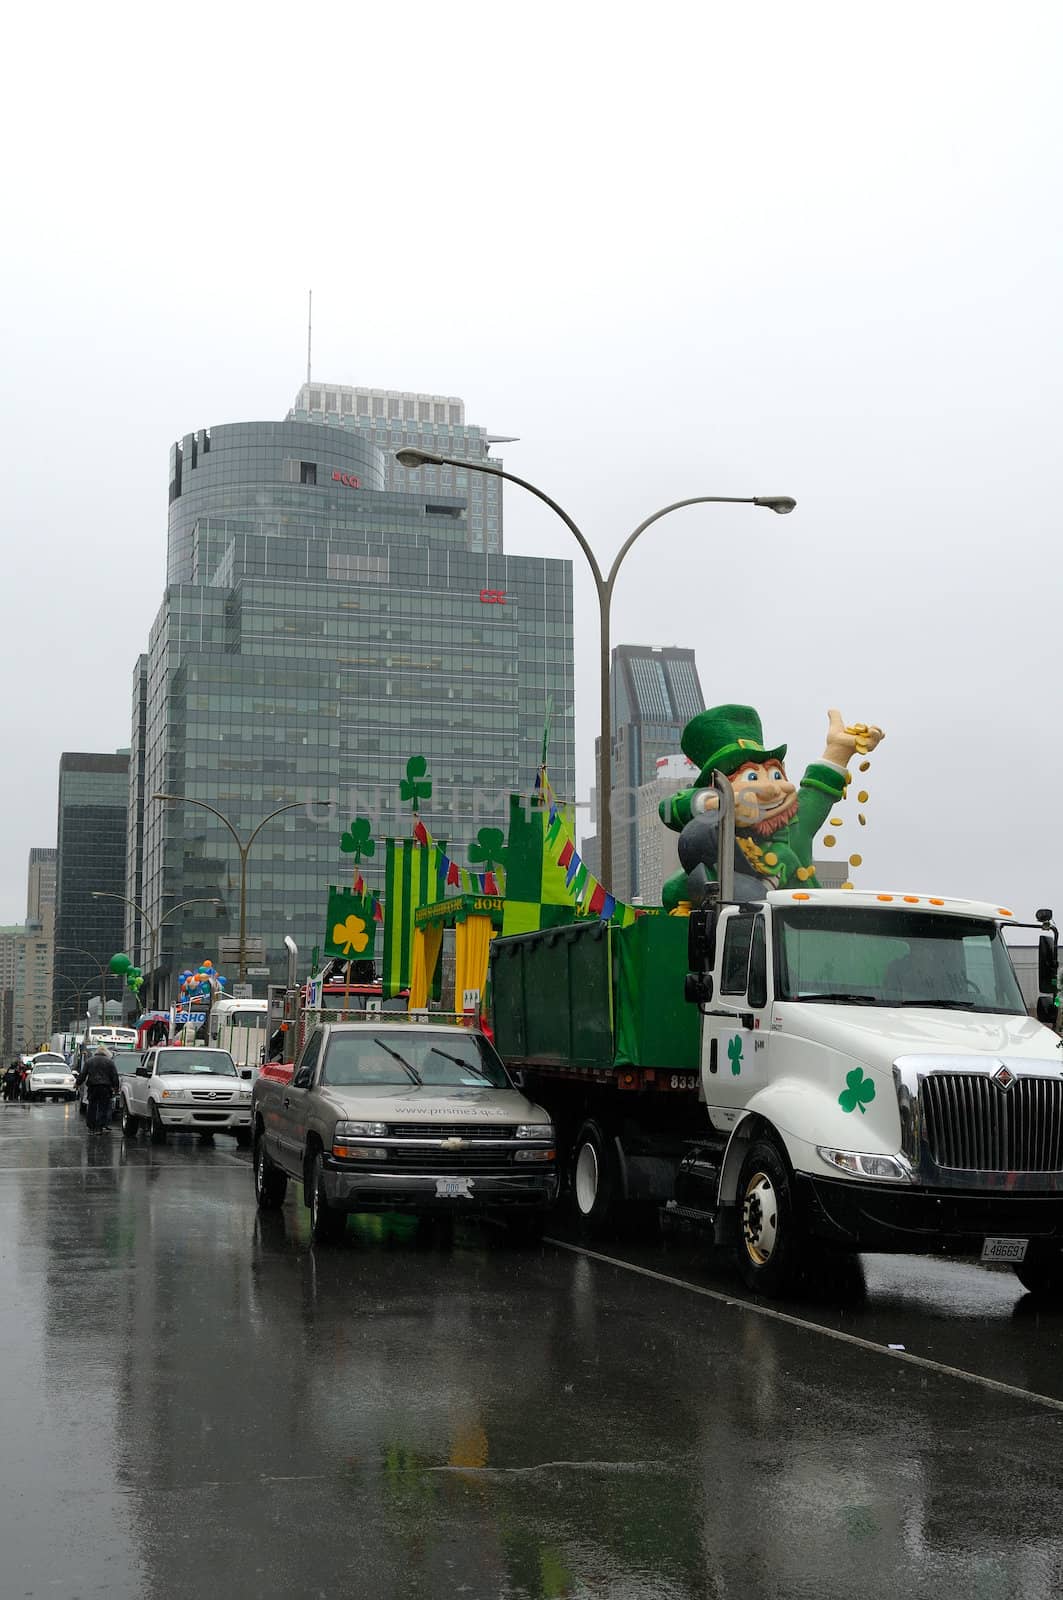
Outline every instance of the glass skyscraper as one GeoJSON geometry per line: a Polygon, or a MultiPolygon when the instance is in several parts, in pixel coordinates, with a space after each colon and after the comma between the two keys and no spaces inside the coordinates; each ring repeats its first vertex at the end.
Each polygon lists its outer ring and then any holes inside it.
{"type": "MultiPolygon", "coordinates": [[[[351,860],[339,852],[339,834],[355,814],[370,816],[376,833],[410,833],[409,808],[399,809],[399,784],[410,756],[426,756],[434,792],[421,809],[426,824],[461,860],[480,826],[505,827],[507,794],[533,783],[547,707],[552,705],[551,770],[556,792],[571,798],[574,784],[571,563],[505,554],[501,548],[501,482],[483,484],[481,521],[493,514],[496,526],[472,529],[468,482],[399,480],[391,452],[405,443],[321,413],[319,419],[232,424],[188,435],[171,449],[167,589],[134,678],[127,886],[159,930],[159,968],[167,974],[219,955],[219,938],[237,935],[240,857],[226,826],[201,806],[153,801],[158,792],[207,803],[228,818],[243,840],[275,807],[301,802],[262,830],[248,856],[247,936],[263,941],[266,966],[283,973],[285,934],[306,954],[323,940],[328,885],[350,880],[351,860]],[[204,903],[166,914],[192,896],[225,901],[223,911],[204,903]]],[[[484,459],[490,436],[449,418],[459,400],[398,396],[400,401],[447,407],[445,423],[484,459]]],[[[130,911],[125,942],[146,972],[151,938],[130,911]]],[[[382,885],[381,852],[361,867],[369,883],[382,885]]],[[[391,391],[335,390],[352,398],[348,418],[356,419],[359,394],[393,396],[391,391]]],[[[435,435],[431,447],[451,453],[453,435],[435,435]]]]}
{"type": "MultiPolygon", "coordinates": [[[[120,896],[125,890],[127,811],[129,790],[129,754],[123,753],[62,753],[59,766],[57,850],[55,885],[55,970],[53,1004],[65,1016],[73,1015],[72,992],[79,989],[86,996],[100,993],[100,967],[106,969],[111,957],[123,948],[124,909],[119,898],[93,898],[93,890],[120,896]]],[[[118,1001],[120,985],[116,978],[110,978],[107,987],[108,999],[118,1001]]]]}

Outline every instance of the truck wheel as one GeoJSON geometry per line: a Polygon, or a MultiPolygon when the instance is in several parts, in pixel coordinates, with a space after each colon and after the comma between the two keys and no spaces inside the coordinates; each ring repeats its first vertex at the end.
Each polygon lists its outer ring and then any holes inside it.
{"type": "Polygon", "coordinates": [[[275,1209],[281,1206],[285,1198],[288,1180],[286,1174],[275,1166],[265,1151],[263,1134],[261,1132],[254,1138],[253,1165],[255,1196],[259,1208],[263,1210],[275,1209]]]}
{"type": "Polygon", "coordinates": [[[130,1111],[128,1107],[123,1104],[121,1123],[121,1130],[124,1137],[133,1138],[137,1135],[141,1119],[130,1111]]]}
{"type": "Polygon", "coordinates": [[[590,1121],[582,1126],[575,1142],[572,1187],[577,1219],[590,1234],[601,1234],[617,1222],[621,1190],[621,1179],[614,1143],[597,1122],[590,1121]]]}
{"type": "Polygon", "coordinates": [[[161,1120],[156,1102],[149,1102],[150,1128],[151,1144],[160,1145],[166,1143],[167,1131],[161,1120]]]}
{"type": "Polygon", "coordinates": [[[1063,1250],[1058,1246],[1048,1246],[1040,1249],[1032,1247],[1025,1261],[1013,1265],[1013,1271],[1025,1289],[1035,1295],[1049,1299],[1063,1298],[1063,1250]]]}
{"type": "Polygon", "coordinates": [[[346,1226],[346,1215],[331,1206],[325,1192],[323,1176],[323,1158],[319,1149],[311,1158],[306,1185],[307,1204],[310,1212],[310,1233],[314,1243],[329,1244],[338,1242],[343,1236],[346,1226]]]}
{"type": "Polygon", "coordinates": [[[769,1296],[785,1293],[792,1286],[800,1265],[801,1240],[794,1211],[789,1170],[776,1145],[766,1138],[753,1142],[743,1162],[738,1180],[737,1209],[738,1234],[737,1251],[739,1272],[745,1283],[756,1292],[769,1296]]]}

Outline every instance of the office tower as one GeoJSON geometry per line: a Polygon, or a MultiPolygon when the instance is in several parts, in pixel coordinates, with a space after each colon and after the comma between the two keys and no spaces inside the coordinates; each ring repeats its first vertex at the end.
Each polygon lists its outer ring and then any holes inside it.
{"type": "MultiPolygon", "coordinates": [[[[56,979],[53,986],[53,1006],[65,1013],[70,1011],[70,998],[76,988],[86,995],[100,993],[101,971],[122,947],[124,924],[123,906],[119,899],[93,897],[93,891],[124,895],[129,787],[129,752],[112,753],[63,753],[60,758],[54,924],[55,968],[71,981],[61,984],[56,979]]],[[[108,998],[119,999],[119,980],[108,980],[108,998]]]]}
{"type": "MultiPolygon", "coordinates": [[[[230,820],[242,840],[275,808],[300,802],[262,829],[247,857],[247,933],[264,948],[249,964],[283,974],[285,934],[308,956],[322,940],[328,885],[350,880],[352,862],[339,851],[339,835],[355,814],[369,816],[376,833],[411,831],[410,807],[400,807],[398,790],[410,756],[426,756],[434,791],[421,807],[426,825],[462,859],[480,826],[506,827],[508,792],[533,784],[547,708],[552,705],[551,766],[557,793],[570,798],[574,787],[571,564],[502,552],[500,499],[494,528],[472,531],[468,482],[398,479],[390,431],[322,420],[227,424],[186,436],[171,451],[167,586],[144,660],[136,665],[130,777],[130,829],[143,835],[126,874],[158,935],[160,975],[211,958],[238,932],[239,851],[224,824],[201,806],[155,801],[158,792],[207,803],[230,820]],[[189,898],[224,900],[224,914],[207,903],[167,912],[189,898]]],[[[130,909],[125,944],[145,971],[150,959],[150,936],[130,909]]],[[[382,884],[382,850],[361,868],[370,885],[382,884]]],[[[236,972],[231,942],[223,969],[236,972]]]]}

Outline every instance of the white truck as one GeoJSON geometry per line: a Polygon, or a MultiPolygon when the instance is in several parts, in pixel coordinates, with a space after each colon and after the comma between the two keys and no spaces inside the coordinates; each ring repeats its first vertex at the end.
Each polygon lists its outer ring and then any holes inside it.
{"type": "Polygon", "coordinates": [[[148,1049],[132,1074],[122,1078],[122,1135],[133,1139],[142,1127],[149,1132],[153,1144],[165,1143],[168,1132],[187,1131],[206,1139],[216,1132],[232,1133],[240,1146],[250,1145],[251,1107],[251,1084],[243,1081],[229,1052],[206,1047],[172,1045],[148,1049]]]}
{"type": "Polygon", "coordinates": [[[215,1002],[211,1008],[208,1027],[208,1041],[210,1046],[228,1051],[236,1064],[243,1071],[250,1069],[252,1076],[264,1060],[268,1035],[268,1004],[266,1000],[224,998],[215,1002]]]}
{"type": "Polygon", "coordinates": [[[577,1217],[592,1231],[614,1226],[633,1203],[650,1202],[733,1248],[746,1283],[763,1294],[780,1294],[822,1262],[824,1250],[976,1254],[984,1261],[1010,1264],[1028,1290],[1063,1296],[1063,1041],[1055,1031],[1059,939],[1050,912],[1039,912],[1039,1016],[1028,1015],[1005,942],[1004,929],[1018,924],[1007,907],[924,894],[808,889],[771,890],[761,902],[736,903],[727,882],[687,921],[662,916],[616,930],[593,920],[493,942],[492,975],[495,1044],[530,1096],[550,1113],[577,1217]]]}

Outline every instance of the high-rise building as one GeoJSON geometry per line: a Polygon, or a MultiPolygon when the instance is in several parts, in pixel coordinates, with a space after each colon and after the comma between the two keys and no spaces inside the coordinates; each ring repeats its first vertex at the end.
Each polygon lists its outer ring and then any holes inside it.
{"type": "Polygon", "coordinates": [[[55,905],[57,849],[50,847],[33,847],[29,852],[26,924],[42,924],[44,910],[55,905]]]}
{"type": "MultiPolygon", "coordinates": [[[[687,722],[705,708],[693,650],[675,647],[658,648],[620,645],[612,650],[610,680],[612,727],[612,874],[601,872],[612,892],[622,899],[652,902],[659,892],[659,886],[641,884],[639,864],[639,791],[656,780],[658,759],[671,756],[680,749],[680,738],[687,722]]],[[[592,860],[597,860],[597,837],[588,843],[592,860]]]]}
{"type": "MultiPolygon", "coordinates": [[[[481,825],[506,826],[508,791],[533,784],[547,708],[552,705],[551,768],[555,791],[570,797],[574,787],[571,563],[505,554],[501,547],[501,484],[485,485],[480,518],[492,527],[471,528],[471,473],[399,478],[392,451],[414,437],[423,444],[439,404],[447,408],[431,447],[486,455],[488,435],[465,425],[460,401],[416,398],[433,416],[382,417],[383,426],[359,426],[359,396],[372,407],[379,392],[321,386],[330,410],[308,409],[318,419],[232,424],[188,435],[171,452],[167,588],[135,679],[129,832],[143,834],[127,871],[127,890],[159,928],[159,968],[167,974],[219,953],[219,938],[237,935],[240,873],[236,844],[224,823],[200,805],[153,801],[160,792],[215,807],[245,840],[271,810],[301,802],[262,829],[247,857],[247,934],[264,945],[264,965],[282,974],[286,934],[308,955],[322,940],[328,885],[348,879],[352,863],[339,852],[339,835],[355,814],[369,816],[376,832],[410,832],[409,808],[397,809],[408,758],[424,754],[434,789],[420,807],[425,822],[460,858],[481,825]],[[224,914],[204,903],[161,917],[190,898],[224,900],[224,914]]],[[[150,952],[130,910],[125,946],[146,971],[150,952]]],[[[382,883],[382,852],[361,867],[370,884],[382,883]]],[[[380,390],[387,407],[409,398],[380,390]]],[[[223,969],[235,975],[231,944],[223,969]]]]}
{"type": "MultiPolygon", "coordinates": [[[[105,969],[111,957],[122,948],[124,913],[120,899],[92,897],[94,891],[122,896],[125,892],[126,837],[129,794],[129,751],[113,753],[63,753],[60,758],[55,903],[55,967],[69,982],[54,981],[53,1005],[68,1013],[73,990],[83,990],[85,995],[99,992],[101,967],[105,969]]],[[[117,1000],[117,980],[112,980],[107,992],[117,1000]]]]}
{"type": "Polygon", "coordinates": [[[464,402],[457,397],[309,382],[301,387],[288,418],[358,431],[383,451],[384,487],[399,492],[458,491],[466,501],[465,534],[469,549],[498,553],[503,547],[502,484],[481,472],[428,465],[406,469],[395,460],[396,451],[412,446],[478,464],[490,460],[494,468],[503,465],[499,458],[488,455],[492,444],[515,442],[513,436],[488,434],[484,428],[466,422],[464,402]]]}

